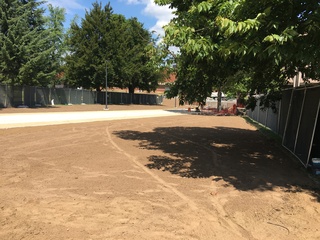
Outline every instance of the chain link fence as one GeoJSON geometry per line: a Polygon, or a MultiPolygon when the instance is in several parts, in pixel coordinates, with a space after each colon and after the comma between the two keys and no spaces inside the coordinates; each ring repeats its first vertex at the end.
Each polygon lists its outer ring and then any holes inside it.
{"type": "MultiPolygon", "coordinates": [[[[270,109],[263,110],[257,107],[252,111],[248,110],[247,115],[254,120],[269,128],[274,132],[278,134],[282,137],[282,142],[283,146],[295,155],[300,160],[303,165],[307,167],[311,158],[320,158],[320,119],[319,115],[320,105],[320,85],[305,87],[284,90],[282,94],[282,99],[277,106],[278,111],[274,112],[270,109]]],[[[257,106],[260,106],[258,100],[257,106]]]]}
{"type": "MultiPolygon", "coordinates": [[[[30,86],[18,86],[0,85],[0,107],[2,108],[23,106],[32,107],[48,106],[54,104],[62,105],[81,104],[106,104],[106,92],[99,92],[83,89],[61,88],[50,88],[30,86]]],[[[107,92],[108,104],[131,104],[154,105],[162,104],[164,96],[155,94],[134,94],[118,92],[107,92]]]]}

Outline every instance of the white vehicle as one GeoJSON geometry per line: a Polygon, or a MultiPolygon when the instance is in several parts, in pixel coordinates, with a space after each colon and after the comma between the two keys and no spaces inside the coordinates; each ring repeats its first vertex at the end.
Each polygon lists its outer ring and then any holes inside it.
{"type": "MultiPolygon", "coordinates": [[[[212,92],[211,94],[211,98],[215,99],[218,98],[218,92],[212,92]]],[[[221,98],[224,98],[225,96],[223,92],[221,92],[221,98]]]]}

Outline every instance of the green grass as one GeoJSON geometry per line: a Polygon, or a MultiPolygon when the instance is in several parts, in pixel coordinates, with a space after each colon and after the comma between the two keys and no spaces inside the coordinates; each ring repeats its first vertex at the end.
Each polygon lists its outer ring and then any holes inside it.
{"type": "Polygon", "coordinates": [[[246,121],[248,123],[256,128],[269,140],[277,144],[277,145],[282,147],[282,137],[276,133],[271,130],[270,128],[266,127],[263,125],[255,121],[249,117],[247,116],[243,116],[243,117],[246,121]]]}

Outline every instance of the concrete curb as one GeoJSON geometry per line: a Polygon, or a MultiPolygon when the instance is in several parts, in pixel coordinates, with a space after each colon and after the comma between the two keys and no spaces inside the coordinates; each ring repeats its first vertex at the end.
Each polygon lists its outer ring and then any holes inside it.
{"type": "Polygon", "coordinates": [[[120,120],[124,119],[145,118],[159,117],[172,116],[181,116],[181,113],[172,111],[158,110],[132,110],[128,111],[97,111],[75,112],[61,112],[39,113],[28,113],[6,114],[0,114],[0,129],[33,126],[39,126],[52,125],[73,123],[90,122],[101,121],[120,120]]]}

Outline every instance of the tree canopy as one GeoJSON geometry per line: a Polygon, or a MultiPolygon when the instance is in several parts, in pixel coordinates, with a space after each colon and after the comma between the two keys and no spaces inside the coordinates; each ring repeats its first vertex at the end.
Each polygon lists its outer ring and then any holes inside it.
{"type": "Polygon", "coordinates": [[[41,6],[45,2],[32,0],[4,0],[0,2],[0,46],[1,50],[0,55],[0,82],[15,85],[36,85],[47,86],[56,73],[57,66],[54,64],[53,53],[55,53],[54,47],[52,43],[55,37],[55,33],[53,33],[48,25],[44,16],[45,11],[41,6]]]}
{"type": "MultiPolygon", "coordinates": [[[[166,34],[164,41],[169,45],[178,47],[181,50],[176,59],[177,63],[177,80],[173,85],[167,96],[172,97],[178,94],[182,105],[186,101],[204,103],[207,97],[210,96],[213,90],[217,90],[220,96],[222,91],[230,80],[229,76],[235,74],[240,65],[235,57],[231,56],[227,59],[218,52],[219,46],[224,42],[224,37],[218,33],[219,29],[212,19],[222,14],[222,10],[218,6],[210,8],[211,9],[204,12],[199,2],[199,8],[196,7],[197,1],[182,3],[178,1],[172,1],[171,6],[176,8],[176,16],[165,29],[166,34]]],[[[232,14],[229,12],[224,12],[226,17],[232,14]]],[[[218,108],[220,108],[221,96],[218,102],[218,108]]]]}
{"type": "MultiPolygon", "coordinates": [[[[272,100],[277,99],[279,91],[286,84],[289,77],[293,77],[298,71],[302,72],[305,78],[319,79],[319,47],[320,36],[319,30],[320,24],[319,1],[302,1],[280,0],[263,1],[251,0],[244,1],[240,0],[219,0],[215,1],[209,0],[201,1],[155,0],[159,5],[167,4],[176,9],[176,16],[165,29],[166,33],[165,40],[167,44],[179,47],[181,51],[181,58],[193,57],[192,64],[199,73],[206,73],[208,68],[215,69],[208,74],[206,80],[193,76],[190,87],[199,85],[199,81],[203,83],[198,96],[205,96],[206,87],[218,85],[221,80],[226,81],[236,73],[239,78],[237,81],[245,81],[249,95],[264,94],[266,105],[272,100]],[[199,68],[199,63],[204,63],[199,68]]],[[[179,78],[180,73],[187,70],[181,66],[178,70],[178,81],[186,81],[179,78]]],[[[179,92],[188,92],[189,88],[179,92]]]]}
{"type": "Polygon", "coordinates": [[[108,87],[128,88],[131,94],[137,88],[148,91],[155,90],[162,75],[159,57],[155,57],[158,52],[155,42],[151,35],[136,18],[127,19],[122,15],[113,13],[110,3],[104,6],[97,2],[93,3],[92,9],[88,10],[79,24],[74,20],[66,34],[64,29],[65,9],[49,5],[44,9],[45,1],[29,0],[2,0],[0,4],[0,83],[15,85],[52,86],[63,83],[70,86],[89,88],[100,90],[105,87],[106,68],[108,72],[108,87]]]}
{"type": "Polygon", "coordinates": [[[152,64],[150,48],[154,47],[151,35],[136,18],[127,19],[122,15],[114,14],[111,6],[108,4],[103,7],[100,3],[95,2],[90,10],[86,12],[85,18],[83,18],[80,25],[73,21],[69,34],[68,43],[70,47],[70,52],[66,59],[66,72],[67,76],[70,80],[69,84],[75,86],[81,86],[87,88],[93,88],[99,90],[105,86],[106,67],[108,74],[108,87],[128,88],[130,93],[133,93],[135,88],[150,91],[156,88],[160,74],[156,64],[152,64]]]}
{"type": "Polygon", "coordinates": [[[48,6],[49,15],[46,19],[47,27],[50,31],[50,38],[49,43],[51,47],[50,57],[51,61],[50,60],[51,67],[55,77],[52,80],[51,84],[52,86],[56,84],[61,84],[63,79],[59,79],[60,74],[63,73],[64,59],[67,50],[67,46],[65,40],[65,31],[63,23],[65,22],[65,9],[57,7],[53,7],[50,3],[48,6]]]}

